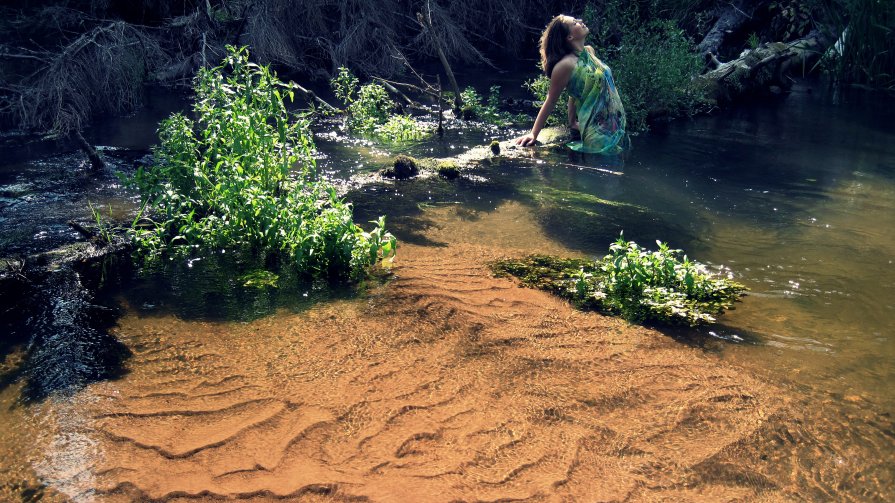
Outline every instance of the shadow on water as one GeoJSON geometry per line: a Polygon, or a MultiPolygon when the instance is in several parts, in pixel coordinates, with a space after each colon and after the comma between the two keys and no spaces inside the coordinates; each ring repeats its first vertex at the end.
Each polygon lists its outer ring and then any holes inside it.
{"type": "Polygon", "coordinates": [[[39,401],[56,394],[68,395],[93,382],[121,377],[125,372],[124,362],[133,354],[111,331],[123,311],[121,304],[143,316],[176,316],[182,319],[218,322],[246,322],[273,314],[282,308],[296,313],[324,300],[352,298],[368,286],[386,281],[388,274],[379,274],[360,283],[336,282],[327,280],[310,281],[289,266],[267,263],[233,253],[170,262],[137,268],[129,255],[106,257],[106,260],[80,271],[66,265],[45,274],[42,278],[4,283],[6,289],[0,297],[6,307],[2,324],[8,334],[0,340],[0,360],[17,348],[24,347],[22,362],[0,375],[0,390],[18,381],[24,381],[21,395],[24,401],[39,401]],[[262,269],[279,271],[276,282],[266,282],[269,276],[261,276],[261,284],[257,283],[257,277],[250,274],[262,269]],[[256,277],[256,285],[246,284],[256,277]]]}
{"type": "MultiPolygon", "coordinates": [[[[493,211],[503,203],[517,202],[530,207],[544,234],[566,247],[593,254],[604,252],[609,243],[617,239],[620,231],[627,228],[654,229],[657,236],[676,224],[643,206],[626,201],[623,187],[623,163],[616,161],[608,165],[603,157],[593,156],[590,160],[575,156],[549,153],[542,159],[515,159],[495,157],[467,170],[456,181],[434,176],[395,181],[381,180],[350,191],[345,197],[354,204],[356,221],[365,222],[384,214],[389,216],[388,227],[402,242],[424,245],[443,245],[426,236],[426,230],[436,224],[425,214],[428,208],[446,205],[457,205],[459,218],[475,218],[479,214],[493,211]],[[592,186],[599,186],[602,190],[594,191],[592,186]]],[[[687,236],[686,228],[680,228],[677,237],[687,236]]]]}
{"type": "Polygon", "coordinates": [[[118,286],[113,294],[142,316],[174,315],[182,319],[213,321],[252,321],[282,310],[300,312],[321,301],[355,297],[370,284],[385,280],[387,276],[377,276],[359,283],[336,280],[311,280],[286,264],[229,251],[191,259],[167,260],[142,266],[118,286]],[[258,271],[265,271],[258,277],[258,271]]]}
{"type": "Polygon", "coordinates": [[[85,285],[79,272],[65,266],[48,273],[41,284],[15,293],[4,292],[3,298],[15,295],[15,299],[4,299],[19,306],[19,319],[8,320],[6,324],[10,330],[2,348],[4,354],[19,344],[26,344],[24,359],[21,365],[0,377],[0,389],[22,378],[25,382],[21,397],[26,401],[39,401],[53,394],[69,394],[92,382],[120,377],[124,373],[123,363],[131,354],[130,350],[108,331],[115,326],[119,313],[118,309],[97,301],[89,286],[85,285]]]}
{"type": "Polygon", "coordinates": [[[759,333],[753,331],[736,328],[725,325],[722,321],[698,327],[680,326],[672,326],[656,324],[643,324],[647,327],[673,339],[681,344],[700,349],[706,352],[720,355],[731,345],[760,345],[765,343],[765,338],[759,333]]]}

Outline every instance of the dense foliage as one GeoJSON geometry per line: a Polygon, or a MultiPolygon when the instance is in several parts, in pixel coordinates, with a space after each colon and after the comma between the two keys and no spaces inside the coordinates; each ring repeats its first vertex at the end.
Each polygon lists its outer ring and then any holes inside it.
{"type": "Polygon", "coordinates": [[[691,260],[679,250],[670,249],[666,243],[657,242],[659,250],[651,252],[620,237],[610,248],[610,253],[598,261],[534,256],[521,260],[506,260],[495,263],[494,269],[497,273],[518,276],[527,285],[551,291],[575,302],[581,306],[619,315],[632,322],[652,321],[671,324],[686,324],[692,326],[715,321],[714,316],[730,308],[746,289],[742,284],[711,274],[703,264],[691,260]]]}
{"type": "Polygon", "coordinates": [[[589,3],[583,16],[588,25],[598,27],[590,34],[598,54],[612,69],[627,116],[628,130],[635,131],[647,129],[647,119],[650,114],[676,115],[696,113],[702,105],[703,101],[700,91],[692,86],[692,80],[700,71],[703,65],[685,34],[673,19],[642,19],[635,3],[610,0],[600,9],[589,3]]]}
{"type": "Polygon", "coordinates": [[[825,55],[825,64],[832,74],[843,82],[848,82],[895,91],[895,9],[895,2],[882,0],[814,0],[822,5],[825,16],[832,20],[832,27],[838,40],[833,49],[825,55]]]}
{"type": "Polygon", "coordinates": [[[200,70],[195,81],[194,120],[178,113],[163,121],[159,131],[161,143],[155,150],[152,169],[139,169],[133,180],[147,208],[149,226],[136,226],[132,233],[140,250],[150,257],[175,254],[191,254],[233,247],[284,257],[312,276],[360,275],[368,267],[395,254],[395,239],[385,230],[382,216],[373,231],[365,232],[353,222],[351,205],[341,200],[332,185],[316,176],[312,140],[306,119],[294,120],[285,107],[283,96],[293,97],[293,90],[266,67],[250,63],[247,49],[230,48],[222,66],[200,70]]]}
{"type": "Polygon", "coordinates": [[[346,110],[346,124],[349,130],[355,133],[387,142],[398,142],[423,138],[431,133],[426,127],[418,123],[413,117],[406,114],[395,113],[395,105],[385,88],[377,83],[360,84],[358,79],[345,67],[340,67],[336,75],[329,83],[336,97],[344,103],[346,110]]]}

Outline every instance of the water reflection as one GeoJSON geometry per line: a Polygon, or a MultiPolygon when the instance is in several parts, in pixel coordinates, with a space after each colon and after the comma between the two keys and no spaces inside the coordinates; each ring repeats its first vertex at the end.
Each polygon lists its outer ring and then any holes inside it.
{"type": "Polygon", "coordinates": [[[33,314],[22,330],[28,329],[31,334],[22,371],[26,380],[22,395],[27,400],[40,400],[53,393],[70,393],[96,380],[119,377],[123,372],[123,362],[131,354],[129,349],[109,332],[117,318],[117,311],[94,302],[92,295],[82,284],[78,273],[67,267],[50,274],[44,288],[37,292],[30,309],[33,314]]]}

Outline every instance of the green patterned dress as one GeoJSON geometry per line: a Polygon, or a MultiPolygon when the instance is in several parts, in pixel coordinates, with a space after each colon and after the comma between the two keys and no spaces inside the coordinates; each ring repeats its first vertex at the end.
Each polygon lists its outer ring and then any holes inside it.
{"type": "Polygon", "coordinates": [[[576,151],[588,153],[619,153],[622,149],[626,124],[625,113],[610,69],[586,49],[581,51],[567,88],[574,100],[582,140],[569,143],[569,147],[576,151]]]}

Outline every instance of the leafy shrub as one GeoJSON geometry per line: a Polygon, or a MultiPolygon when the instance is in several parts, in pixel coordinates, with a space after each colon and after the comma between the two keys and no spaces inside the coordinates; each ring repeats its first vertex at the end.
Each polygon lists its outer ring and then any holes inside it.
{"type": "Polygon", "coordinates": [[[468,87],[460,93],[463,104],[461,111],[461,115],[463,119],[472,120],[479,120],[491,124],[503,127],[522,122],[527,122],[532,120],[524,114],[514,115],[499,109],[500,101],[500,86],[495,85],[490,87],[488,97],[484,98],[472,87],[468,87]]]}
{"type": "Polygon", "coordinates": [[[391,115],[383,124],[377,125],[374,129],[374,135],[379,138],[391,142],[402,142],[416,140],[420,139],[429,133],[409,115],[391,115]]]}
{"type": "Polygon", "coordinates": [[[247,49],[230,47],[221,67],[200,70],[195,81],[194,121],[178,112],[162,122],[159,132],[161,143],[155,148],[152,169],[139,169],[132,180],[151,216],[148,226],[136,226],[131,230],[139,250],[149,257],[177,254],[183,255],[227,248],[239,248],[284,257],[311,276],[356,276],[381,259],[389,260],[395,252],[395,239],[384,228],[384,217],[380,217],[374,230],[366,233],[352,221],[352,206],[339,198],[333,186],[316,176],[312,140],[306,119],[293,121],[283,102],[283,95],[293,98],[293,90],[266,67],[250,63],[247,49]]]}
{"type": "Polygon", "coordinates": [[[370,83],[359,87],[357,97],[347,107],[349,129],[364,134],[370,134],[375,132],[377,126],[386,123],[394,107],[393,103],[385,88],[378,84],[370,83]]]}
{"type": "Polygon", "coordinates": [[[823,60],[824,65],[836,79],[844,83],[853,83],[880,89],[895,90],[895,48],[895,2],[871,0],[820,0],[823,13],[833,27],[833,38],[839,39],[832,50],[828,51],[823,60]]]}
{"type": "Polygon", "coordinates": [[[704,102],[702,93],[692,85],[692,80],[702,68],[702,63],[681,31],[672,21],[657,21],[638,28],[634,33],[626,34],[616,59],[611,62],[628,116],[628,123],[633,130],[647,130],[646,120],[650,112],[666,113],[672,116],[696,113],[704,102]]]}
{"type": "Polygon", "coordinates": [[[598,56],[606,62],[612,69],[627,116],[628,130],[635,131],[648,129],[647,118],[650,113],[675,115],[696,113],[704,104],[702,90],[693,87],[692,80],[700,71],[703,64],[692,48],[684,33],[673,20],[659,19],[650,21],[640,20],[635,4],[624,5],[617,0],[608,1],[605,9],[596,9],[590,3],[585,10],[584,18],[588,25],[600,27],[592,35],[596,40],[598,56]]]}
{"type": "Polygon", "coordinates": [[[379,84],[371,83],[360,86],[359,81],[346,67],[340,67],[337,74],[330,82],[334,93],[346,106],[347,117],[346,122],[348,129],[358,134],[388,142],[399,142],[419,139],[428,135],[429,131],[409,115],[392,113],[395,107],[386,89],[379,84]]]}
{"type": "Polygon", "coordinates": [[[633,241],[629,242],[621,237],[610,246],[610,253],[600,260],[590,262],[577,259],[567,260],[536,256],[520,261],[502,261],[494,265],[495,271],[520,277],[525,284],[552,291],[583,306],[619,315],[632,322],[654,321],[671,324],[687,324],[692,326],[715,321],[714,315],[730,308],[746,289],[743,285],[728,279],[717,277],[708,272],[706,266],[690,260],[679,250],[670,249],[665,243],[657,242],[659,249],[653,252],[643,249],[633,241]]]}
{"type": "Polygon", "coordinates": [[[353,102],[355,94],[359,85],[359,80],[345,67],[339,67],[337,74],[331,81],[331,87],[337,99],[344,103],[349,104],[353,102]]]}

